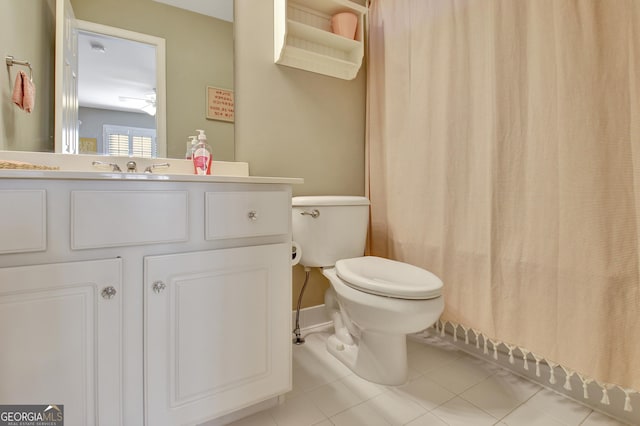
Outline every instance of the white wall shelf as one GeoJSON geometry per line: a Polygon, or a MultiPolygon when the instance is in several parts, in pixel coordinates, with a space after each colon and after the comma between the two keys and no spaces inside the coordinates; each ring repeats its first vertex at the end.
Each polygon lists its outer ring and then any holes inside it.
{"type": "Polygon", "coordinates": [[[355,78],[361,65],[364,54],[364,17],[367,11],[366,7],[349,0],[274,0],[274,47],[275,63],[348,80],[355,78]],[[340,12],[352,12],[358,16],[358,23],[355,40],[331,33],[331,16],[340,12]]]}

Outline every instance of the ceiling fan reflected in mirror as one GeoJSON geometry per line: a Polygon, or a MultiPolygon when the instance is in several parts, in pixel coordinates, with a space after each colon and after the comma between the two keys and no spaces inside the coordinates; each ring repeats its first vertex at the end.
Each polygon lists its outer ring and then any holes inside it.
{"type": "Polygon", "coordinates": [[[124,103],[129,107],[138,109],[154,117],[156,113],[156,92],[142,97],[118,96],[119,101],[124,103]]]}
{"type": "Polygon", "coordinates": [[[156,53],[157,45],[144,42],[123,30],[113,28],[113,32],[107,34],[101,33],[103,27],[97,27],[95,31],[79,28],[78,33],[78,107],[115,111],[145,113],[155,117],[157,108],[156,53]]]}

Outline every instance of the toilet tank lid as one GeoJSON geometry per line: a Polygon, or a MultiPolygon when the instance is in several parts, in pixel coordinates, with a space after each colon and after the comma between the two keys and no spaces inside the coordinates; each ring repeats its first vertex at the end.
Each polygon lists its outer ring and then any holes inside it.
{"type": "Polygon", "coordinates": [[[348,206],[369,205],[370,203],[366,197],[358,196],[298,196],[292,198],[292,206],[295,207],[328,206],[348,206]]]}

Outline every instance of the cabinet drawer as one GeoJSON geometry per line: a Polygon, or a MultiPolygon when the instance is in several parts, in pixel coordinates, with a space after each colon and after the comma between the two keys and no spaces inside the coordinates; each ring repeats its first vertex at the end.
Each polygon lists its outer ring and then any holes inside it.
{"type": "Polygon", "coordinates": [[[252,192],[240,191],[238,192],[207,192],[205,206],[205,238],[209,240],[285,234],[290,231],[291,200],[287,191],[256,191],[252,192]]]}
{"type": "Polygon", "coordinates": [[[1,190],[0,195],[0,254],[40,251],[46,250],[46,192],[42,190],[1,190]]]}
{"type": "Polygon", "coordinates": [[[71,197],[71,223],[72,249],[83,249],[186,241],[188,237],[188,191],[73,191],[71,197]]]}

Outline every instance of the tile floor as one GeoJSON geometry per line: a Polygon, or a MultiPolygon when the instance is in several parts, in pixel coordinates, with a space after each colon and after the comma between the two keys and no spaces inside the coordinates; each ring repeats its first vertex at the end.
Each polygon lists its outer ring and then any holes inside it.
{"type": "Polygon", "coordinates": [[[397,387],[376,385],[359,378],[326,351],[325,342],[329,332],[316,332],[306,335],[307,344],[293,347],[293,390],[287,394],[283,404],[233,423],[234,426],[302,426],[307,425],[330,426],[366,426],[387,425],[430,426],[481,426],[485,425],[514,426],[578,426],[613,426],[622,424],[483,360],[470,356],[443,340],[435,339],[428,345],[409,339],[408,350],[410,377],[408,384],[397,387]]]}

